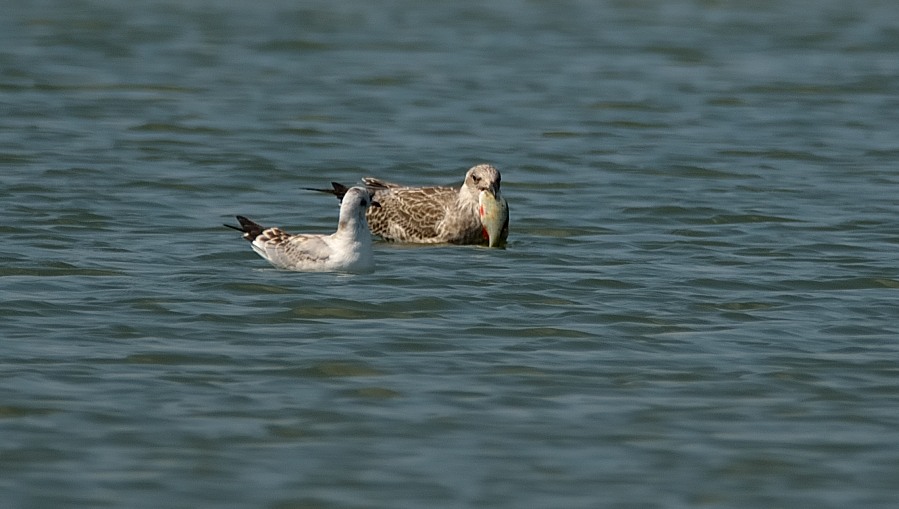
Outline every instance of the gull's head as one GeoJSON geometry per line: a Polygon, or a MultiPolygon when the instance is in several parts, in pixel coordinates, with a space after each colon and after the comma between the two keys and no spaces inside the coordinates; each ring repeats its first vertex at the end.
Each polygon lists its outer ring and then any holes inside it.
{"type": "Polygon", "coordinates": [[[360,186],[349,188],[341,200],[340,217],[340,225],[344,224],[349,220],[362,220],[362,224],[365,224],[365,215],[370,206],[380,207],[379,203],[373,199],[373,193],[369,190],[360,186]]]}
{"type": "Polygon", "coordinates": [[[501,183],[501,175],[496,168],[488,164],[481,164],[471,168],[466,175],[464,187],[478,202],[477,211],[488,246],[497,247],[504,245],[508,234],[508,227],[509,217],[507,204],[500,191],[501,183]]]}
{"type": "Polygon", "coordinates": [[[356,186],[347,190],[341,201],[341,208],[345,207],[349,209],[365,211],[371,206],[380,207],[380,204],[373,199],[373,193],[364,187],[356,186]]]}
{"type": "Polygon", "coordinates": [[[464,187],[468,189],[472,195],[477,196],[482,191],[487,191],[497,198],[500,194],[501,178],[500,172],[494,167],[488,164],[480,164],[469,169],[465,176],[464,187]]]}

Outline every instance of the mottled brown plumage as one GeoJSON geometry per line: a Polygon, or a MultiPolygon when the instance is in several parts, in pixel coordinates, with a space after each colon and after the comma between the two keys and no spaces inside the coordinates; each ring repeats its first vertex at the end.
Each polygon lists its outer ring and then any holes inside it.
{"type": "MultiPolygon", "coordinates": [[[[508,207],[500,192],[501,178],[499,171],[490,165],[482,164],[473,167],[467,172],[462,187],[456,188],[439,186],[425,187],[409,187],[370,177],[362,179],[367,188],[373,192],[375,200],[382,205],[378,208],[370,208],[366,214],[371,232],[388,241],[434,244],[439,243],[468,244],[484,244],[492,247],[504,245],[508,236],[508,207]],[[484,218],[479,200],[495,200],[498,217],[484,218]],[[498,221],[498,224],[484,224],[485,220],[498,221]],[[493,239],[488,232],[499,232],[493,239]]],[[[332,193],[341,198],[347,187],[332,182],[333,190],[314,190],[332,193]]]]}

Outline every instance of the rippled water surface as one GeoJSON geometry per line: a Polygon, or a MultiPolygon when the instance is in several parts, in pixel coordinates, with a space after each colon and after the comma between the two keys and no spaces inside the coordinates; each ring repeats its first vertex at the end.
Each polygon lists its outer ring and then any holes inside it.
{"type": "Polygon", "coordinates": [[[528,508],[845,507],[892,508],[899,502],[899,290],[897,204],[899,193],[899,11],[892,2],[597,1],[389,2],[10,0],[0,22],[0,479],[3,507],[528,508]],[[272,269],[222,224],[238,213],[295,231],[328,232],[336,227],[336,201],[300,189],[372,175],[406,183],[457,184],[468,167],[483,161],[500,168],[512,216],[509,248],[376,246],[377,272],[363,276],[291,273],[272,269]]]}

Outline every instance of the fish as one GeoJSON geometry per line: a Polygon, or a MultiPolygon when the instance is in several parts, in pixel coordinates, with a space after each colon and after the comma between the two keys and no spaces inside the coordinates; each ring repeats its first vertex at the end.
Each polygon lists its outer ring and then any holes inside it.
{"type": "Polygon", "coordinates": [[[487,243],[488,247],[504,247],[508,236],[509,218],[508,204],[504,198],[498,197],[490,190],[483,190],[479,192],[478,203],[478,214],[481,220],[483,231],[483,235],[487,243]]]}

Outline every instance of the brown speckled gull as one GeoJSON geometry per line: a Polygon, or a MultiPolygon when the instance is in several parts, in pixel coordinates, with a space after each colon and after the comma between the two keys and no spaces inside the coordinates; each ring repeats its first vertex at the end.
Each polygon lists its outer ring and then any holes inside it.
{"type": "MultiPolygon", "coordinates": [[[[367,216],[370,231],[388,241],[431,244],[443,243],[462,244],[480,244],[492,247],[503,247],[507,241],[509,219],[507,202],[501,194],[501,175],[497,169],[487,164],[480,164],[469,169],[460,188],[439,186],[425,187],[410,187],[384,181],[376,178],[368,177],[361,179],[366,187],[374,193],[374,198],[382,206],[368,209],[367,216]]],[[[332,193],[341,198],[348,188],[337,183],[332,183],[334,190],[310,189],[317,191],[332,193]]]]}

